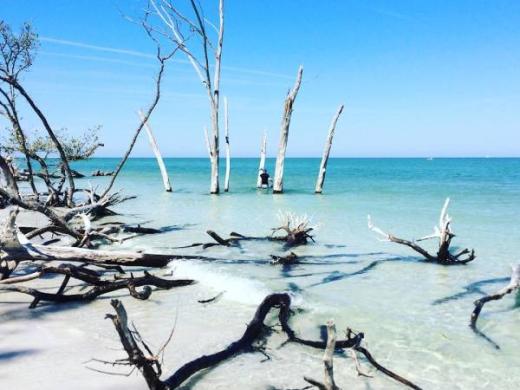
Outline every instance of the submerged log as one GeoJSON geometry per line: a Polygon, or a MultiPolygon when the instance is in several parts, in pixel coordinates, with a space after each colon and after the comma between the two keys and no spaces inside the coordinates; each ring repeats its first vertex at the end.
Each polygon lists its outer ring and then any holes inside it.
{"type": "Polygon", "coordinates": [[[144,123],[144,127],[146,132],[148,136],[149,142],[152,149],[157,160],[158,165],[160,170],[163,182],[164,187],[167,192],[172,192],[172,189],[168,175],[161,153],[148,121],[145,120],[145,116],[143,112],[139,109],[138,114],[140,118],[144,123]]]}
{"type": "MultiPolygon", "coordinates": [[[[117,331],[128,358],[119,361],[137,367],[144,377],[150,389],[157,390],[176,389],[192,376],[204,369],[214,366],[232,357],[250,350],[254,345],[264,334],[266,317],[273,308],[278,308],[278,318],[282,330],[287,337],[287,341],[321,349],[330,348],[331,340],[324,341],[318,340],[308,340],[298,337],[288,322],[291,313],[290,308],[291,300],[289,294],[269,294],[258,307],[252,319],[247,326],[242,336],[220,351],[210,354],[206,354],[185,364],[164,380],[161,379],[162,369],[158,353],[154,354],[148,347],[137,330],[129,331],[127,314],[122,303],[113,299],[111,303],[116,311],[115,315],[107,315],[112,321],[117,331]],[[143,347],[147,353],[143,352],[143,347]]],[[[364,337],[363,333],[354,334],[348,331],[347,339],[335,341],[335,349],[352,348],[369,353],[360,345],[364,337]]],[[[396,380],[412,388],[421,390],[418,386],[387,369],[373,360],[369,360],[372,364],[376,363],[381,371],[396,380]]]]}
{"type": "Polygon", "coordinates": [[[297,78],[293,87],[288,94],[285,100],[284,107],[284,111],[282,117],[280,133],[280,138],[278,152],[276,161],[274,182],[273,183],[273,193],[283,193],[283,186],[284,164],[288,140],[289,130],[294,102],[301,85],[303,70],[303,66],[300,66],[298,71],[297,78]]]}
{"type": "Polygon", "coordinates": [[[451,253],[450,248],[451,242],[455,235],[452,231],[450,226],[452,219],[447,213],[447,209],[449,204],[449,198],[447,198],[441,211],[439,221],[439,226],[434,227],[434,233],[416,240],[411,241],[399,238],[391,234],[385,232],[373,224],[369,215],[368,218],[368,228],[383,237],[383,241],[388,241],[407,246],[423,256],[429,262],[433,262],[444,265],[463,265],[474,260],[476,258],[474,250],[464,249],[455,254],[451,253]],[[416,242],[438,238],[438,249],[436,255],[432,255],[425,249],[416,242]]]}
{"type": "Polygon", "coordinates": [[[334,116],[330,125],[327,140],[325,144],[321,161],[317,180],[315,189],[315,193],[322,193],[326,172],[330,152],[337,122],[343,110],[344,106],[345,105],[341,105],[334,116]]]}

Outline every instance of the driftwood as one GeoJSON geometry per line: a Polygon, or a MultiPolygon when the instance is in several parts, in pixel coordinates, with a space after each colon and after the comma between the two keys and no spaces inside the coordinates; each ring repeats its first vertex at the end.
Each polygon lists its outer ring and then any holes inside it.
{"type": "MultiPolygon", "coordinates": [[[[485,304],[488,302],[502,299],[506,295],[513,293],[518,292],[520,288],[520,264],[513,266],[512,271],[511,278],[508,284],[501,289],[494,293],[483,297],[478,299],[474,302],[475,307],[471,315],[470,326],[475,332],[480,333],[477,328],[477,321],[482,310],[485,304]]],[[[499,347],[496,343],[492,342],[497,348],[499,347]]]]}
{"type": "Polygon", "coordinates": [[[36,274],[40,277],[47,274],[60,274],[65,276],[64,280],[59,289],[56,293],[50,293],[31,288],[25,286],[0,284],[0,291],[8,291],[21,293],[33,296],[34,300],[29,306],[31,309],[36,307],[39,302],[44,301],[56,303],[85,302],[91,301],[102,295],[122,289],[127,289],[132,297],[143,300],[148,299],[152,292],[151,286],[163,289],[169,289],[175,287],[187,286],[195,282],[189,279],[173,280],[160,278],[145,271],[143,276],[139,277],[134,277],[133,273],[130,277],[117,277],[112,280],[102,279],[99,273],[87,268],[75,266],[68,264],[63,264],[58,267],[50,266],[43,266],[36,274]],[[90,288],[84,292],[73,294],[65,294],[64,292],[70,278],[79,280],[86,283],[90,288]],[[141,292],[136,289],[143,287],[141,292]]]}
{"type": "Polygon", "coordinates": [[[284,111],[282,117],[280,133],[280,138],[278,152],[276,161],[274,182],[273,183],[273,193],[283,193],[283,186],[284,164],[288,140],[289,130],[294,102],[301,85],[303,70],[303,66],[300,66],[298,70],[297,77],[294,85],[286,97],[284,105],[284,111]]]}
{"type": "Polygon", "coordinates": [[[345,105],[341,105],[338,109],[336,113],[331,122],[326,142],[324,148],[319,170],[318,176],[315,188],[315,193],[322,193],[329,157],[330,152],[332,145],[334,135],[337,122],[343,110],[344,106],[345,105]]]}
{"type": "Polygon", "coordinates": [[[265,169],[266,154],[267,144],[267,134],[264,132],[261,145],[259,165],[257,177],[257,185],[256,183],[257,188],[261,188],[262,186],[262,180],[260,175],[262,174],[265,169]]]}
{"type": "MultiPolygon", "coordinates": [[[[319,349],[325,349],[329,343],[321,340],[308,340],[298,337],[289,324],[291,300],[289,294],[272,294],[266,297],[257,309],[254,316],[247,326],[245,331],[241,337],[220,351],[197,358],[185,364],[165,379],[161,379],[162,371],[160,359],[161,350],[155,354],[149,349],[137,330],[130,331],[128,327],[128,317],[122,302],[113,299],[111,303],[116,311],[115,315],[107,315],[112,321],[120,337],[121,342],[128,356],[127,359],[118,360],[118,364],[126,364],[137,367],[145,379],[150,389],[159,390],[176,389],[193,375],[205,369],[216,365],[234,356],[250,350],[258,340],[264,336],[265,324],[266,317],[273,308],[278,308],[278,318],[282,330],[287,337],[287,342],[300,344],[319,349]]],[[[363,333],[347,332],[347,339],[337,340],[335,344],[335,349],[353,348],[367,356],[368,360],[386,375],[414,389],[421,389],[418,386],[382,366],[373,359],[366,349],[360,346],[364,338],[363,333]]]]}
{"type": "Polygon", "coordinates": [[[462,265],[472,261],[476,258],[474,250],[464,249],[455,254],[450,252],[451,241],[455,236],[451,229],[451,217],[447,214],[447,210],[449,203],[449,198],[447,198],[442,209],[440,214],[439,225],[434,228],[434,234],[415,240],[411,241],[395,237],[391,234],[385,232],[372,223],[370,216],[368,218],[368,228],[383,237],[382,241],[388,241],[407,246],[423,256],[429,262],[433,262],[444,265],[462,265]],[[435,255],[430,254],[427,250],[418,245],[417,242],[434,238],[438,238],[438,249],[435,255]]]}
{"type": "MultiPolygon", "coordinates": [[[[190,248],[199,246],[205,249],[216,246],[225,246],[229,247],[233,246],[237,246],[243,241],[256,241],[265,240],[270,241],[283,242],[286,247],[290,247],[307,244],[309,239],[314,240],[310,233],[314,228],[308,228],[295,231],[287,225],[272,229],[273,234],[269,236],[246,236],[236,232],[231,232],[228,238],[224,238],[212,230],[206,232],[215,242],[195,243],[188,245],[175,248],[177,249],[190,248]],[[282,236],[274,234],[279,230],[283,230],[287,232],[287,234],[282,236]]],[[[283,257],[272,256],[273,260],[283,263],[283,257]]],[[[290,254],[287,260],[290,260],[290,254]]],[[[292,260],[296,260],[295,256],[292,260]]]]}
{"type": "Polygon", "coordinates": [[[321,390],[338,390],[340,389],[336,386],[333,374],[333,356],[336,346],[336,329],[333,321],[329,321],[327,324],[327,342],[323,358],[324,366],[324,382],[322,383],[316,380],[312,379],[308,377],[304,377],[305,381],[306,381],[312,385],[317,387],[321,390]]]}
{"type": "MultiPolygon", "coordinates": [[[[144,121],[144,127],[147,133],[150,145],[153,151],[160,169],[164,187],[167,192],[172,192],[172,189],[164,161],[162,157],[161,153],[156,140],[153,133],[148,121],[144,121]]],[[[138,114],[141,120],[143,121],[145,120],[145,116],[143,112],[139,109],[138,114]]]]}
{"type": "Polygon", "coordinates": [[[114,171],[103,171],[98,169],[98,170],[93,171],[91,174],[91,176],[95,177],[106,176],[112,176],[114,175],[114,171]]]}

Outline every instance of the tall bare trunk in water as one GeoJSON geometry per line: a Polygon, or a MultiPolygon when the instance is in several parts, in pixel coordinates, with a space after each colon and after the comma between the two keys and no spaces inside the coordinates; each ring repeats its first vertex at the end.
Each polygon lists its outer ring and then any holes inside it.
{"type": "Polygon", "coordinates": [[[228,106],[228,102],[226,96],[224,99],[224,115],[225,133],[226,155],[226,166],[224,186],[224,191],[227,192],[229,191],[230,173],[231,168],[230,155],[229,129],[228,106]]]}
{"type": "Polygon", "coordinates": [[[193,20],[185,15],[185,11],[181,12],[168,0],[149,0],[150,8],[149,12],[157,15],[162,22],[172,33],[169,37],[185,54],[194,69],[206,91],[209,99],[212,135],[209,144],[211,149],[210,156],[211,168],[210,193],[219,194],[219,104],[221,65],[224,30],[224,0],[219,0],[219,27],[213,25],[204,18],[204,13],[199,2],[195,0],[190,0],[193,16],[193,20]],[[181,31],[187,30],[190,32],[189,36],[198,35],[202,46],[193,50],[190,44],[197,39],[187,40],[181,31]],[[212,44],[206,30],[208,25],[215,29],[218,35],[217,43],[212,44]],[[213,62],[214,72],[212,77],[210,73],[210,53],[213,54],[213,62]]]}
{"type": "Polygon", "coordinates": [[[343,110],[344,106],[345,105],[341,105],[334,116],[330,125],[327,139],[324,148],[317,180],[315,189],[315,193],[322,193],[326,172],[329,156],[332,144],[336,126],[338,120],[343,110]]]}
{"type": "Polygon", "coordinates": [[[274,181],[273,186],[273,193],[283,193],[283,185],[284,163],[288,139],[290,124],[294,102],[300,87],[303,73],[303,66],[300,66],[298,72],[296,81],[292,89],[288,94],[285,100],[284,106],[284,110],[281,123],[279,147],[277,156],[274,181]]]}
{"type": "Polygon", "coordinates": [[[267,134],[264,132],[260,153],[260,159],[257,177],[257,188],[261,188],[262,184],[261,176],[260,176],[262,172],[265,168],[266,153],[267,139],[267,134]]]}
{"type": "Polygon", "coordinates": [[[140,118],[144,123],[144,127],[147,133],[150,145],[152,149],[157,160],[158,165],[160,170],[163,182],[164,187],[167,192],[172,192],[172,188],[170,182],[166,168],[156,140],[153,134],[152,130],[147,121],[145,121],[145,116],[143,112],[139,109],[138,114],[140,118]]]}

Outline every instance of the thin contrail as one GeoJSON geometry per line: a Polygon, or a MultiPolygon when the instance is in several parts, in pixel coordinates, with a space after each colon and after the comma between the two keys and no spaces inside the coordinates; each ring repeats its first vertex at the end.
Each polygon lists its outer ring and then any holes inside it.
{"type": "MultiPolygon", "coordinates": [[[[150,59],[156,58],[155,56],[148,53],[133,50],[110,47],[104,46],[94,45],[82,42],[60,39],[42,36],[38,38],[43,42],[46,42],[54,44],[69,46],[111,53],[120,54],[150,59]]],[[[289,75],[246,68],[223,66],[224,70],[254,75],[263,76],[276,77],[291,80],[295,77],[289,75]]],[[[182,63],[189,63],[185,60],[174,60],[175,62],[182,63]]]]}

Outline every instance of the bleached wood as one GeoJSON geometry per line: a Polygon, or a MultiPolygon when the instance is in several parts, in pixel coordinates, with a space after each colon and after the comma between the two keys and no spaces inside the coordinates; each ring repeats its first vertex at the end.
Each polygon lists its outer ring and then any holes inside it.
{"type": "Polygon", "coordinates": [[[148,122],[145,117],[144,113],[139,109],[138,114],[140,118],[144,123],[144,127],[146,132],[148,136],[149,142],[152,149],[157,160],[158,165],[160,170],[163,182],[164,187],[167,192],[171,192],[172,188],[166,168],[158,145],[151,128],[148,122]]]}
{"type": "Polygon", "coordinates": [[[266,155],[267,141],[267,135],[265,131],[264,133],[261,146],[260,155],[260,159],[257,177],[257,188],[261,188],[262,184],[262,181],[260,175],[265,168],[266,155]]]}
{"type": "Polygon", "coordinates": [[[280,138],[275,170],[275,175],[273,185],[273,193],[283,193],[283,186],[284,164],[285,156],[286,152],[291,118],[293,109],[293,105],[301,84],[303,72],[303,66],[300,65],[295,83],[292,89],[288,94],[285,100],[280,132],[280,138]]]}
{"type": "Polygon", "coordinates": [[[344,106],[345,105],[341,105],[334,116],[330,125],[328,134],[326,142],[324,148],[317,180],[315,189],[315,193],[322,193],[326,172],[329,157],[334,135],[337,122],[343,110],[344,106]]]}
{"type": "Polygon", "coordinates": [[[225,133],[226,155],[226,168],[224,186],[224,191],[227,192],[229,191],[230,173],[231,167],[229,134],[229,127],[228,106],[228,102],[227,97],[224,97],[224,113],[225,133]]]}

